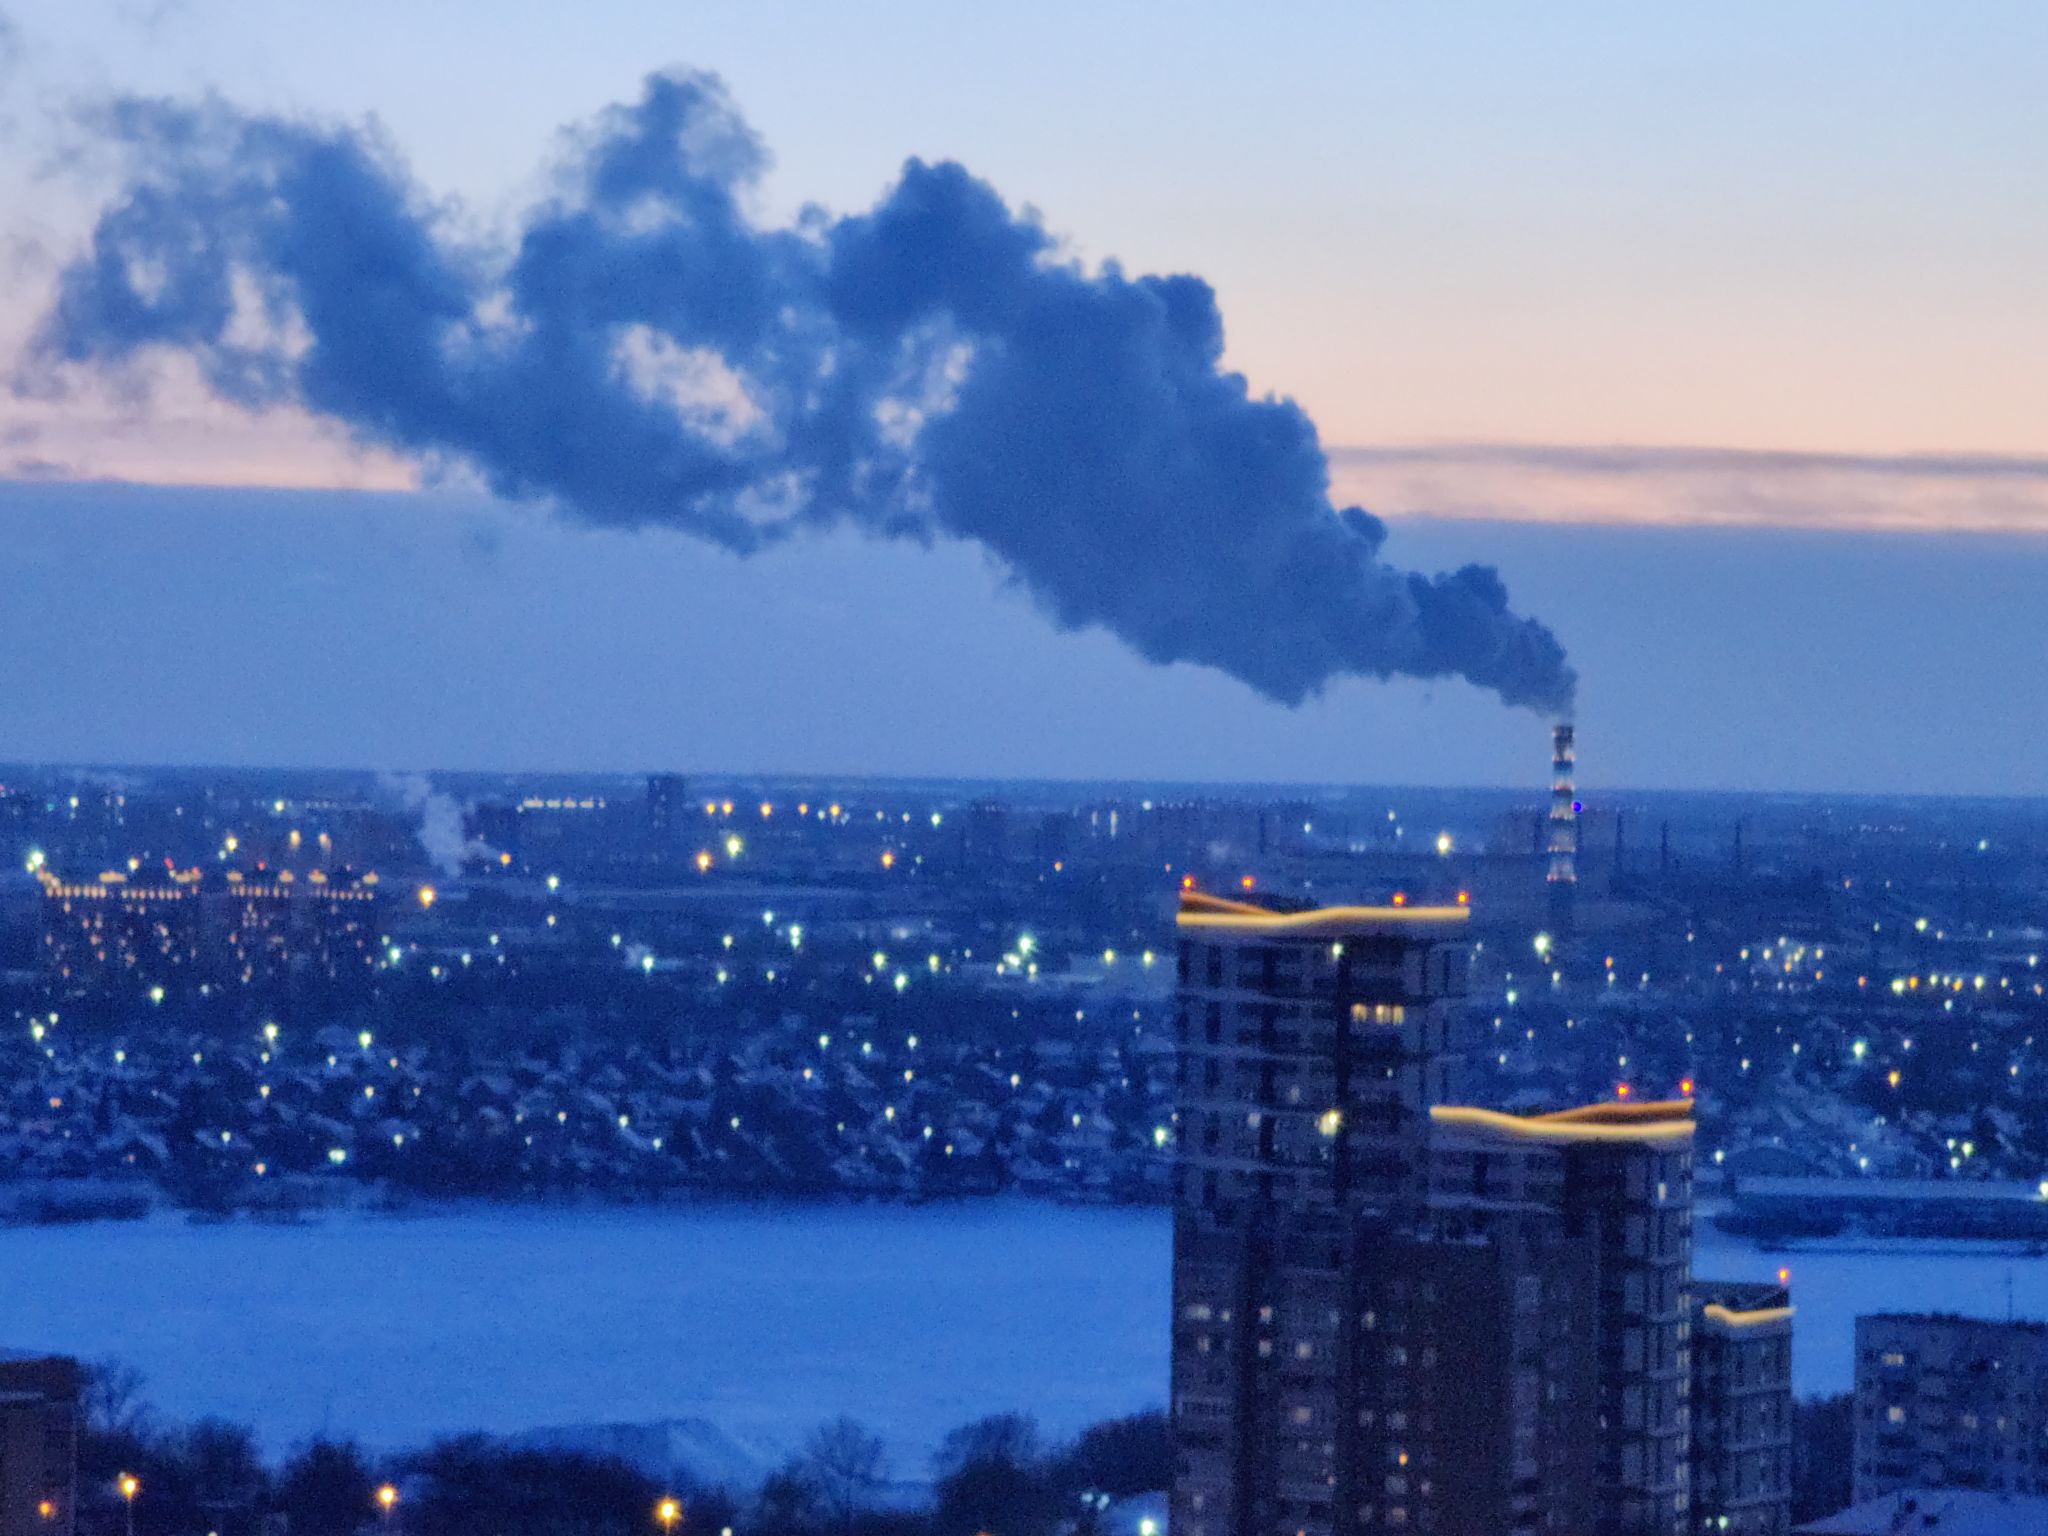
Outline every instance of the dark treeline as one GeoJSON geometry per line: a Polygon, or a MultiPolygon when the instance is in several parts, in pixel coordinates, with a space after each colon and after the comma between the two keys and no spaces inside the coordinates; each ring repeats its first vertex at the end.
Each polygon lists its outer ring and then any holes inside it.
{"type": "MultiPolygon", "coordinates": [[[[81,1536],[117,1536],[127,1530],[117,1482],[127,1472],[141,1481],[133,1511],[135,1536],[583,1536],[666,1536],[662,1505],[673,1498],[678,1536],[1107,1536],[1102,1517],[1116,1502],[1171,1486],[1174,1459],[1167,1419],[1157,1412],[1097,1424],[1067,1443],[1047,1443],[1030,1417],[1011,1413],[978,1420],[947,1435],[928,1469],[889,1467],[881,1438],[848,1417],[817,1427],[791,1459],[750,1492],[670,1486],[623,1461],[577,1451],[521,1447],[475,1435],[444,1440],[422,1451],[377,1458],[351,1443],[316,1440],[274,1466],[264,1461],[248,1428],[215,1420],[160,1428],[141,1407],[138,1377],[117,1367],[95,1366],[88,1373],[79,1456],[81,1536]]],[[[1800,1401],[1794,1415],[1792,1510],[1795,1521],[1822,1517],[1849,1504],[1853,1430],[1849,1395],[1800,1401]]]]}
{"type": "Polygon", "coordinates": [[[79,1445],[80,1536],[124,1536],[132,1513],[134,1536],[496,1536],[667,1536],[844,1536],[1096,1536],[1104,1512],[1118,1500],[1167,1488],[1173,1475],[1170,1437],[1164,1414],[1145,1414],[1092,1426],[1069,1443],[1048,1444],[1028,1415],[999,1415],[966,1426],[947,1436],[929,1469],[929,1497],[914,1486],[921,1469],[891,1469],[878,1436],[846,1417],[818,1427],[793,1457],[750,1492],[669,1486],[622,1460],[570,1450],[529,1448],[474,1435],[444,1440],[422,1451],[376,1457],[351,1443],[316,1439],[274,1466],[263,1459],[249,1428],[217,1420],[162,1427],[142,1406],[139,1377],[117,1366],[88,1369],[79,1445]],[[126,1473],[139,1483],[132,1510],[124,1508],[119,1484],[126,1473]]]}

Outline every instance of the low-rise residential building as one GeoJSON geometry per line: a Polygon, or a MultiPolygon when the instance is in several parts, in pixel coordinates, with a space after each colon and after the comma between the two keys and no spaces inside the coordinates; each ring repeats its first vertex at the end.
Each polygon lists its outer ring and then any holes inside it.
{"type": "Polygon", "coordinates": [[[1854,1492],[1859,1502],[1906,1489],[1955,1488],[2048,1496],[2048,1324],[2030,1321],[1993,1321],[1942,1314],[1880,1313],[1856,1319],[1855,1459],[1854,1492]]]}

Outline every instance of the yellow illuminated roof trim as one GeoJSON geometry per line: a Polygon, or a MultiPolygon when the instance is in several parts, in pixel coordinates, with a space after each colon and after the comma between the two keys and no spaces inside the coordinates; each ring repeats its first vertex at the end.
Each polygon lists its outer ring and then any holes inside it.
{"type": "Polygon", "coordinates": [[[1556,1123],[1600,1123],[1621,1124],[1690,1118],[1692,1110],[1692,1100],[1678,1100],[1630,1102],[1618,1100],[1598,1102],[1535,1115],[1529,1118],[1556,1123]]]}
{"type": "Polygon", "coordinates": [[[1192,907],[1185,896],[1176,920],[1181,927],[1240,929],[1256,931],[1287,931],[1320,927],[1379,923],[1420,924],[1462,923],[1470,919],[1469,906],[1336,906],[1292,912],[1279,912],[1234,902],[1223,902],[1216,908],[1192,907]]]}
{"type": "Polygon", "coordinates": [[[1630,1143],[1644,1145],[1673,1145],[1691,1141],[1696,1127],[1689,1118],[1620,1123],[1562,1120],[1551,1117],[1523,1117],[1471,1106],[1438,1105],[1430,1107],[1431,1122],[1448,1127],[1484,1131],[1515,1139],[1555,1145],[1595,1143],[1630,1143]]]}
{"type": "Polygon", "coordinates": [[[1717,1303],[1709,1303],[1702,1308],[1702,1320],[1732,1330],[1752,1329],[1790,1321],[1796,1310],[1790,1306],[1740,1311],[1733,1310],[1717,1303]]]}
{"type": "Polygon", "coordinates": [[[1183,912],[1191,909],[1252,916],[1267,915],[1272,910],[1261,906],[1190,889],[1182,892],[1180,896],[1180,907],[1183,912]]]}

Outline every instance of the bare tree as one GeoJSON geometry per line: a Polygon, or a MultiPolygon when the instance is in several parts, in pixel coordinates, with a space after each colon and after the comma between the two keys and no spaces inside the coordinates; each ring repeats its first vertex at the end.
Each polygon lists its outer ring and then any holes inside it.
{"type": "Polygon", "coordinates": [[[140,1371],[117,1360],[103,1359],[84,1363],[81,1367],[80,1392],[80,1413],[87,1431],[102,1436],[139,1436],[147,1429],[149,1413],[144,1396],[145,1378],[140,1371]]]}
{"type": "Polygon", "coordinates": [[[934,1473],[941,1478],[952,1476],[975,1464],[993,1463],[1027,1469],[1041,1457],[1041,1443],[1036,1420],[1026,1413],[995,1414],[949,1431],[934,1457],[934,1473]]]}
{"type": "Polygon", "coordinates": [[[883,1442],[851,1417],[842,1416],[820,1426],[808,1438],[797,1459],[797,1474],[815,1489],[823,1511],[841,1528],[849,1527],[857,1515],[871,1505],[886,1473],[883,1442]]]}

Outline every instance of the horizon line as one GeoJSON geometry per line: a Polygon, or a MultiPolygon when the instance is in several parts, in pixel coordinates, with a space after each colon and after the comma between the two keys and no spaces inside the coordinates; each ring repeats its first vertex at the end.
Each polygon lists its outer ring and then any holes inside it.
{"type": "MultiPolygon", "coordinates": [[[[898,784],[1128,787],[1132,789],[1267,789],[1301,791],[1527,795],[1546,803],[1551,794],[1548,771],[1533,773],[1527,784],[1376,783],[1357,781],[1217,778],[1135,778],[1123,775],[1069,776],[933,773],[926,774],[643,767],[632,768],[472,767],[342,764],[62,761],[0,760],[0,774],[16,770],[58,774],[333,774],[370,776],[592,778],[643,779],[653,774],[675,772],[688,781],[753,783],[802,782],[898,784]]],[[[1670,796],[1859,801],[1959,801],[2022,804],[2048,804],[2048,793],[1622,785],[1604,787],[1593,785],[1600,799],[1610,801],[1630,796],[1670,796]]],[[[1547,755],[1538,767],[1548,770],[1547,755]]]]}

